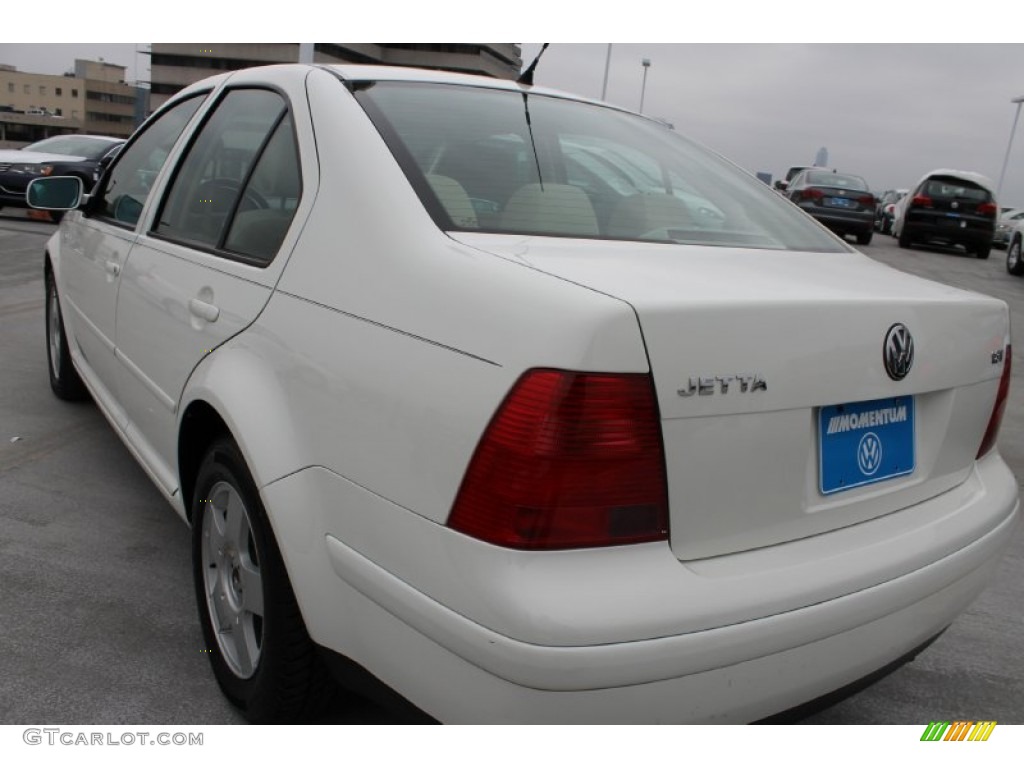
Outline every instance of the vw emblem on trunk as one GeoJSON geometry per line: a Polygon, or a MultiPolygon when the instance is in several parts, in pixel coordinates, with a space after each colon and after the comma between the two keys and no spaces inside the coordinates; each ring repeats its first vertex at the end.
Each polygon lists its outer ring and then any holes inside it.
{"type": "Polygon", "coordinates": [[[912,337],[908,329],[901,323],[896,323],[888,331],[885,338],[883,350],[883,359],[886,372],[894,381],[900,381],[908,374],[912,366],[914,358],[914,346],[912,337]]]}

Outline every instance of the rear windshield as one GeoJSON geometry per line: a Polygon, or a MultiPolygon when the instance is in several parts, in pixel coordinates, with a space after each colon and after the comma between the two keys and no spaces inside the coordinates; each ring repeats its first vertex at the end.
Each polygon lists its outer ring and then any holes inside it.
{"type": "Polygon", "coordinates": [[[812,185],[825,186],[854,190],[855,191],[868,191],[868,184],[862,178],[855,176],[824,171],[812,171],[807,174],[807,182],[812,185]]]}
{"type": "Polygon", "coordinates": [[[383,136],[436,223],[445,230],[663,242],[842,253],[849,249],[759,180],[658,123],[618,110],[563,98],[486,88],[420,83],[382,82],[357,84],[354,93],[383,136]]]}
{"type": "Polygon", "coordinates": [[[978,185],[966,180],[949,177],[936,177],[929,180],[923,185],[922,192],[929,197],[938,198],[968,200],[980,203],[991,201],[991,195],[989,191],[978,185]]]}

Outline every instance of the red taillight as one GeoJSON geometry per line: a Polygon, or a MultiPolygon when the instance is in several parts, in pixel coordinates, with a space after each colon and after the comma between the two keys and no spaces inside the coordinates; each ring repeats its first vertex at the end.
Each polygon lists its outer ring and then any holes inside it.
{"type": "Polygon", "coordinates": [[[996,398],[990,419],[976,457],[978,460],[991,450],[996,443],[1008,396],[1011,375],[1012,345],[1007,345],[1005,349],[1003,370],[1000,380],[996,398]]]}
{"type": "Polygon", "coordinates": [[[998,209],[995,203],[989,202],[987,203],[982,203],[977,207],[976,212],[978,215],[991,216],[995,216],[998,209]]]}
{"type": "Polygon", "coordinates": [[[866,207],[874,207],[876,204],[876,198],[872,195],[869,194],[858,197],[858,202],[862,205],[866,207]]]}
{"type": "Polygon", "coordinates": [[[802,190],[800,194],[802,199],[821,200],[825,194],[822,189],[810,187],[802,190]]]}
{"type": "Polygon", "coordinates": [[[911,205],[921,207],[927,207],[929,208],[933,206],[933,202],[931,198],[925,195],[916,195],[912,198],[911,205]]]}
{"type": "Polygon", "coordinates": [[[555,549],[603,546],[667,539],[668,509],[664,454],[653,383],[647,374],[596,374],[537,369],[523,375],[506,398],[482,436],[468,468],[448,522],[452,529],[497,545],[522,549],[555,549]]]}

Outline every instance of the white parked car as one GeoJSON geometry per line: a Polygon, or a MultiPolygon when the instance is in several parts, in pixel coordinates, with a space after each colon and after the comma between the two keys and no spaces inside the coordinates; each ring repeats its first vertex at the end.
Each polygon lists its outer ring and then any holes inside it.
{"type": "Polygon", "coordinates": [[[1007,236],[1007,241],[1008,245],[1006,266],[1009,273],[1015,276],[1019,276],[1024,275],[1024,256],[1022,256],[1022,243],[1024,243],[1024,221],[1017,221],[1014,226],[1007,236]]]}
{"type": "Polygon", "coordinates": [[[193,527],[195,589],[214,672],[225,694],[255,722],[308,718],[328,690],[322,664],[384,684],[437,720],[457,722],[741,722],[759,719],[840,688],[916,651],[948,626],[986,585],[1019,519],[1017,483],[995,447],[1010,377],[1009,311],[1003,302],[910,277],[862,256],[753,177],[643,116],[549,90],[487,78],[386,67],[288,65],[240,71],[202,81],[176,95],[136,133],[86,200],[75,179],[37,179],[28,193],[35,206],[71,210],[45,250],[48,359],[53,390],[62,398],[89,393],[175,510],[193,527]]]}
{"type": "Polygon", "coordinates": [[[1002,249],[1008,247],[1013,232],[1016,226],[1024,220],[1024,209],[1009,208],[1001,213],[994,233],[993,242],[993,247],[1002,249]]]}

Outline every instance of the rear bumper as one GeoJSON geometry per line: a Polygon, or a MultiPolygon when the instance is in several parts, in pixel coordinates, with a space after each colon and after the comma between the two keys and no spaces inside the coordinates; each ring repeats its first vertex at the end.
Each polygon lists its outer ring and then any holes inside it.
{"type": "Polygon", "coordinates": [[[933,241],[950,243],[970,247],[989,246],[993,243],[994,235],[994,225],[973,220],[964,219],[958,220],[928,220],[922,221],[914,218],[904,221],[902,229],[904,235],[914,241],[933,241]],[[954,226],[958,221],[963,222],[965,226],[954,226]]]}
{"type": "Polygon", "coordinates": [[[846,212],[832,208],[818,206],[800,205],[802,209],[824,225],[839,233],[864,233],[873,231],[875,223],[875,215],[873,210],[857,212],[846,212]]]}
{"type": "MultiPolygon", "coordinates": [[[[1016,482],[996,454],[979,463],[976,473],[982,491],[958,514],[983,516],[994,522],[970,542],[895,577],[812,604],[743,621],[729,619],[734,606],[722,605],[718,621],[701,630],[649,636],[649,627],[634,627],[639,639],[614,642],[558,643],[558,635],[570,640],[579,626],[561,628],[566,615],[547,615],[546,620],[554,629],[545,643],[494,625],[503,621],[485,622],[466,605],[447,605],[407,578],[401,578],[329,533],[314,548],[282,546],[310,631],[317,642],[354,659],[420,708],[446,722],[750,722],[822,696],[891,663],[945,628],[984,588],[1019,519],[1016,482]]],[[[430,564],[446,578],[477,583],[484,594],[489,588],[468,561],[439,561],[430,564]]],[[[586,574],[578,574],[578,583],[551,585],[588,595],[586,574]]],[[[608,624],[621,624],[611,598],[605,609],[608,624]]],[[[642,545],[652,559],[666,554],[667,547],[642,545]]],[[[525,599],[512,583],[503,600],[525,599]]],[[[686,606],[663,605],[664,614],[686,611],[686,606]]],[[[271,497],[285,490],[275,483],[263,490],[271,497]]],[[[885,571],[887,563],[866,563],[863,569],[885,571]]],[[[705,574],[706,590],[716,590],[715,580],[705,574]]]]}

